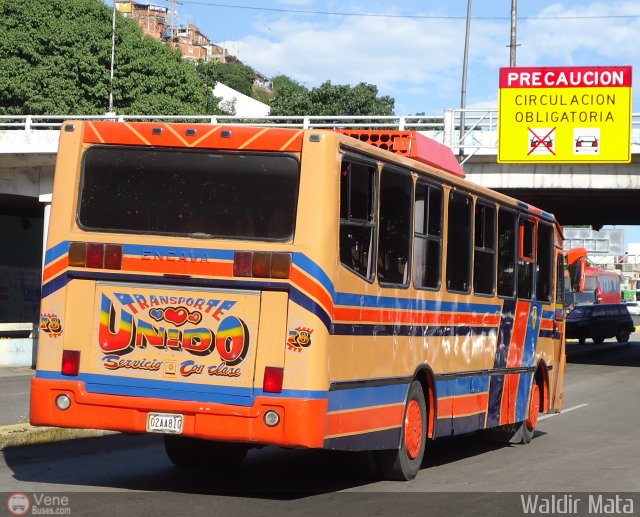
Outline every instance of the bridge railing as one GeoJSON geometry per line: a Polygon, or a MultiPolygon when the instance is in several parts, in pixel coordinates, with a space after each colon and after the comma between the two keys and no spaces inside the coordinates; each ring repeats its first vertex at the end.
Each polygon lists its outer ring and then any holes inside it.
{"type": "MultiPolygon", "coordinates": [[[[180,116],[176,115],[124,115],[109,113],[102,115],[0,115],[0,130],[16,130],[31,131],[59,129],[65,120],[161,121],[203,123],[233,125],[253,124],[306,129],[317,128],[361,128],[423,131],[433,138],[450,147],[458,154],[465,156],[465,161],[475,154],[495,154],[498,142],[498,111],[494,109],[444,109],[444,115],[365,116],[275,116],[249,117],[225,115],[180,116]]],[[[640,113],[632,113],[632,124],[631,143],[640,145],[640,113]]]]}

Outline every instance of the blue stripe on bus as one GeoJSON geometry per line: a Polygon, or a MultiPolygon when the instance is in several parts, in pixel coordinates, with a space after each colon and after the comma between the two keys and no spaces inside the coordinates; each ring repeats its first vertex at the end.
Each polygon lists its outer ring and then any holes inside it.
{"type": "Polygon", "coordinates": [[[495,336],[498,330],[494,327],[474,327],[462,325],[452,325],[448,324],[439,326],[433,325],[426,326],[416,325],[411,323],[401,324],[367,324],[356,323],[352,324],[333,324],[331,334],[341,336],[385,336],[422,337],[468,336],[495,336]]]}
{"type": "Polygon", "coordinates": [[[45,267],[50,263],[56,260],[68,252],[70,244],[69,241],[63,241],[45,251],[45,267]]]}
{"type": "Polygon", "coordinates": [[[325,439],[323,445],[323,449],[350,451],[359,451],[389,449],[398,449],[400,441],[401,426],[396,428],[379,431],[368,432],[345,436],[325,439]]]}
{"type": "Polygon", "coordinates": [[[42,286],[41,294],[42,298],[49,296],[65,286],[68,282],[68,275],[65,273],[54,278],[42,286]]]}
{"type": "Polygon", "coordinates": [[[228,250],[208,248],[197,248],[168,246],[148,245],[128,244],[124,244],[123,253],[125,255],[148,256],[152,257],[155,255],[144,255],[149,252],[156,253],[162,256],[174,256],[177,258],[184,256],[195,259],[206,259],[227,260],[232,261],[234,258],[234,250],[228,250]]]}
{"type": "Polygon", "coordinates": [[[542,316],[540,316],[544,319],[554,319],[555,317],[555,311],[553,310],[549,311],[542,311],[542,316]]]}
{"type": "Polygon", "coordinates": [[[153,380],[127,377],[118,377],[109,375],[82,373],[76,377],[65,376],[57,372],[37,370],[35,377],[50,380],[79,381],[84,383],[87,392],[93,393],[139,397],[158,398],[173,400],[218,403],[245,406],[252,406],[257,396],[266,396],[280,398],[319,399],[325,399],[328,392],[319,390],[284,390],[280,393],[265,393],[260,389],[202,384],[194,384],[176,381],[153,380]]]}
{"type": "Polygon", "coordinates": [[[539,209],[522,201],[517,200],[517,207],[524,209],[531,212],[535,215],[540,217],[545,220],[551,222],[555,222],[555,218],[553,214],[547,212],[539,209]]]}
{"type": "Polygon", "coordinates": [[[168,289],[174,286],[193,286],[195,290],[199,287],[213,288],[272,289],[279,289],[290,292],[290,299],[319,318],[329,331],[331,319],[325,309],[306,294],[288,283],[276,282],[259,282],[231,280],[182,278],[178,279],[161,277],[149,275],[139,275],[128,273],[106,273],[92,271],[88,272],[74,271],[72,275],[65,273],[44,284],[42,290],[43,298],[52,294],[63,287],[73,278],[97,280],[106,280],[118,282],[136,282],[144,284],[149,282],[166,285],[168,289]]]}
{"type": "Polygon", "coordinates": [[[328,292],[332,299],[335,297],[335,290],[332,281],[322,268],[305,255],[295,251],[292,258],[294,264],[305,272],[311,277],[322,285],[328,292]]]}
{"type": "Polygon", "coordinates": [[[409,384],[407,383],[389,385],[354,388],[349,389],[329,391],[328,398],[328,412],[334,411],[349,410],[400,403],[404,403],[407,393],[409,384]]]}
{"type": "Polygon", "coordinates": [[[450,302],[434,300],[418,300],[410,298],[402,298],[377,296],[337,292],[335,296],[335,305],[350,307],[368,307],[386,309],[417,311],[454,312],[469,312],[474,313],[497,314],[501,312],[501,304],[486,304],[462,302],[450,302]]]}
{"type": "MultiPolygon", "coordinates": [[[[506,368],[509,348],[515,317],[516,300],[512,299],[505,299],[503,303],[503,311],[499,330],[494,363],[494,368],[506,368]]],[[[504,386],[504,375],[496,375],[491,377],[489,389],[489,404],[487,420],[487,428],[494,427],[500,425],[500,419],[502,395],[504,386]]]]}
{"type": "Polygon", "coordinates": [[[436,379],[436,393],[438,399],[448,397],[475,394],[486,392],[489,390],[490,375],[478,375],[480,376],[466,377],[461,377],[453,379],[436,379]]]}
{"type": "Polygon", "coordinates": [[[472,432],[481,429],[485,429],[485,412],[482,412],[471,415],[453,418],[452,421],[453,433],[456,435],[472,432]]]}
{"type": "Polygon", "coordinates": [[[535,354],[539,331],[542,319],[541,317],[536,318],[534,322],[531,316],[532,310],[541,313],[541,305],[532,301],[528,316],[528,323],[524,342],[522,359],[521,364],[522,367],[529,367],[534,365],[535,354]],[[535,322],[535,326],[531,324],[535,322]]]}
{"type": "Polygon", "coordinates": [[[527,411],[527,406],[530,391],[533,372],[523,373],[520,376],[516,402],[516,406],[515,419],[517,423],[525,420],[527,411]]]}
{"type": "Polygon", "coordinates": [[[503,303],[503,310],[498,335],[498,340],[496,350],[496,354],[494,362],[494,368],[505,368],[507,364],[508,355],[515,318],[516,300],[512,299],[505,299],[503,303]]]}

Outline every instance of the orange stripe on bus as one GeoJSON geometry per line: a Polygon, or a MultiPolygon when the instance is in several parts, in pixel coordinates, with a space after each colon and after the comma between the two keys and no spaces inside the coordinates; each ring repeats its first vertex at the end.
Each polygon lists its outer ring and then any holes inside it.
{"type": "Polygon", "coordinates": [[[404,409],[404,403],[389,406],[375,407],[352,411],[333,413],[327,414],[327,422],[325,432],[325,438],[346,434],[364,432],[382,428],[399,427],[402,422],[402,417],[404,409]]]}
{"type": "Polygon", "coordinates": [[[522,301],[518,300],[516,307],[514,326],[511,341],[509,348],[508,357],[506,366],[509,368],[517,367],[521,366],[525,339],[529,321],[530,306],[530,302],[522,301]]]}
{"type": "Polygon", "coordinates": [[[455,396],[453,404],[453,417],[457,417],[486,412],[487,411],[489,396],[488,392],[482,392],[484,393],[468,394],[470,395],[455,396]]]}
{"type": "Polygon", "coordinates": [[[88,121],[85,127],[83,135],[83,142],[93,141],[92,142],[104,143],[104,141],[99,133],[96,129],[93,122],[88,121]]]}
{"type": "Polygon", "coordinates": [[[342,321],[405,323],[436,324],[463,324],[483,326],[495,326],[499,325],[500,315],[471,314],[459,313],[416,312],[408,311],[396,311],[385,309],[360,309],[339,307],[335,309],[335,320],[342,321]]]}
{"type": "Polygon", "coordinates": [[[319,301],[322,306],[330,313],[333,311],[333,302],[331,297],[325,289],[311,278],[306,275],[295,266],[291,268],[290,275],[290,280],[308,294],[309,294],[319,301]]]}
{"type": "Polygon", "coordinates": [[[502,396],[501,407],[500,424],[503,425],[513,423],[515,422],[515,415],[518,387],[520,378],[520,374],[505,374],[503,393],[502,396]]]}
{"type": "Polygon", "coordinates": [[[204,262],[172,261],[149,260],[124,256],[122,262],[122,271],[129,271],[159,273],[166,273],[192,275],[229,277],[233,276],[233,262],[214,262],[210,261],[204,262]]]}
{"type": "Polygon", "coordinates": [[[303,131],[298,129],[230,126],[226,129],[228,137],[221,137],[223,126],[200,124],[182,124],[127,122],[98,121],[90,123],[91,131],[85,131],[83,138],[84,143],[100,143],[134,145],[151,145],[160,146],[227,149],[237,149],[244,148],[249,150],[300,152],[302,148],[302,141],[303,131]],[[196,135],[186,136],[186,129],[195,129],[196,135]],[[161,128],[159,132],[153,133],[154,128],[161,128]],[[204,135],[196,136],[200,131],[205,131],[204,135]]]}
{"type": "Polygon", "coordinates": [[[68,267],[68,255],[65,255],[55,262],[51,264],[44,269],[43,276],[43,283],[49,280],[53,277],[57,275],[68,267]]]}
{"type": "Polygon", "coordinates": [[[487,412],[489,397],[489,392],[483,392],[464,395],[449,396],[438,399],[438,418],[445,418],[466,416],[474,414],[487,412]]]}

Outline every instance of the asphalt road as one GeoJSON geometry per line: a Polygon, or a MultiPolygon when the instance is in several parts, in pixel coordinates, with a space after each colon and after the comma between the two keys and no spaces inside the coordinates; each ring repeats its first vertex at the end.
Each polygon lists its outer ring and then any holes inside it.
{"type": "MultiPolygon", "coordinates": [[[[434,512],[427,515],[522,515],[521,493],[610,492],[625,501],[629,492],[640,492],[640,410],[640,342],[619,345],[608,341],[605,345],[570,346],[564,413],[541,419],[532,444],[515,446],[500,445],[484,435],[476,434],[432,442],[418,478],[406,483],[379,481],[372,472],[369,455],[300,450],[287,450],[270,447],[251,451],[239,471],[220,474],[174,468],[165,457],[161,436],[118,435],[4,450],[0,463],[0,486],[4,492],[65,492],[70,498],[73,515],[145,515],[199,513],[214,515],[366,515],[424,515],[426,506],[434,512]]],[[[640,512],[640,500],[636,493],[634,512],[640,512]]],[[[586,505],[578,507],[578,514],[588,514],[586,505]]],[[[7,506],[0,500],[0,514],[7,506]]]]}

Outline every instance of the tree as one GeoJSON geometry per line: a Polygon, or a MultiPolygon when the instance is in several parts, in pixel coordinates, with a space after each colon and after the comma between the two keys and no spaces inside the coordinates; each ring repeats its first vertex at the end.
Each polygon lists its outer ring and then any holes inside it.
{"type": "Polygon", "coordinates": [[[270,115],[279,115],[302,116],[312,114],[312,105],[307,88],[286,76],[280,75],[272,78],[273,90],[273,97],[270,103],[270,115]]]}
{"type": "Polygon", "coordinates": [[[393,115],[395,100],[388,96],[378,97],[378,91],[376,86],[368,83],[360,83],[353,87],[346,85],[334,85],[329,81],[309,90],[295,81],[285,76],[279,76],[273,79],[274,91],[271,114],[276,115],[321,115],[325,116],[336,115],[393,115]]]}
{"type": "Polygon", "coordinates": [[[200,62],[196,65],[196,69],[202,81],[206,84],[213,88],[219,82],[247,96],[252,96],[255,77],[255,73],[254,69],[239,62],[221,63],[223,62],[200,62]]]}
{"type": "MultiPolygon", "coordinates": [[[[0,0],[0,30],[4,36],[0,41],[0,114],[102,114],[108,110],[110,83],[111,37],[112,10],[99,0],[60,0],[52,1],[32,0],[0,0]]],[[[210,90],[199,78],[192,64],[183,60],[178,50],[143,35],[141,28],[134,22],[117,15],[115,73],[113,87],[114,107],[116,112],[124,114],[185,114],[220,113],[216,106],[218,99],[213,98],[210,90]]]]}

